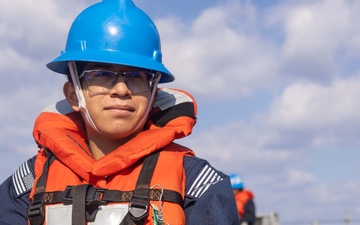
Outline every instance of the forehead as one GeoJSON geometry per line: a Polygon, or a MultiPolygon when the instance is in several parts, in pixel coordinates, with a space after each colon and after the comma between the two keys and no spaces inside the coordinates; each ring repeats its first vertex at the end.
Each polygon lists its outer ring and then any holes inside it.
{"type": "Polygon", "coordinates": [[[128,66],[114,64],[110,64],[94,62],[87,62],[83,65],[82,70],[100,69],[103,69],[115,71],[125,71],[134,70],[138,70],[139,68],[132,67],[128,66]]]}

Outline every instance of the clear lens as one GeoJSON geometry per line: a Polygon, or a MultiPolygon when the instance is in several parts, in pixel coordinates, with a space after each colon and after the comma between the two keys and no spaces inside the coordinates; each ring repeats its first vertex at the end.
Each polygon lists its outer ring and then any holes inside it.
{"type": "Polygon", "coordinates": [[[133,93],[145,92],[150,90],[150,86],[155,76],[155,74],[149,71],[136,71],[116,72],[104,70],[84,70],[78,78],[86,80],[87,87],[90,92],[99,93],[109,93],[112,88],[119,82],[124,82],[127,86],[129,90],[133,93]]]}

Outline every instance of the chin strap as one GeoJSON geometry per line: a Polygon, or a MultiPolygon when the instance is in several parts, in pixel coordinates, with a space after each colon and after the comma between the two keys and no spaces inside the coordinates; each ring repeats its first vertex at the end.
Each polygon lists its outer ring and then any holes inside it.
{"type": "Polygon", "coordinates": [[[83,113],[87,121],[93,129],[99,133],[101,133],[100,132],[93,121],[86,107],[85,99],[83,94],[79,79],[77,71],[76,63],[73,61],[69,61],[68,64],[69,69],[70,73],[73,83],[75,90],[76,95],[78,100],[78,106],[83,113]]]}
{"type": "Polygon", "coordinates": [[[145,115],[139,122],[135,130],[136,132],[142,125],[143,127],[147,119],[150,112],[151,108],[152,107],[155,100],[155,96],[157,87],[160,79],[161,77],[161,73],[157,72],[156,76],[155,76],[154,80],[151,85],[151,95],[145,115]]]}

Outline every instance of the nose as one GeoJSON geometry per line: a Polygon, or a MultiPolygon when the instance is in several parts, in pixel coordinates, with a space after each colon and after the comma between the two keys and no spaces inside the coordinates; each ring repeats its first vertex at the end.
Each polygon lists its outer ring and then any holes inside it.
{"type": "Polygon", "coordinates": [[[116,81],[113,87],[110,91],[110,94],[111,96],[116,95],[121,96],[130,95],[131,93],[131,92],[127,85],[122,77],[118,76],[116,81]]]}

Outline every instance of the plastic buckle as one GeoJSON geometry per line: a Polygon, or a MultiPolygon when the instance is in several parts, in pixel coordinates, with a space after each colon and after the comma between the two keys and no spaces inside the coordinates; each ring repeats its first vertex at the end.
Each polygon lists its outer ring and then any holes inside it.
{"type": "Polygon", "coordinates": [[[106,189],[100,188],[98,188],[90,187],[87,193],[86,198],[86,203],[87,205],[91,205],[95,203],[98,205],[106,205],[107,203],[107,202],[102,200],[102,197],[106,189]]]}
{"type": "Polygon", "coordinates": [[[148,214],[147,211],[148,211],[148,207],[150,200],[148,196],[149,196],[149,189],[145,188],[139,188],[135,190],[130,201],[129,206],[129,213],[135,218],[140,219],[148,214]]]}
{"type": "Polygon", "coordinates": [[[34,196],[34,200],[30,205],[28,209],[28,217],[31,225],[40,225],[43,223],[44,219],[44,215],[43,200],[41,199],[42,195],[40,196],[34,196]]]}
{"type": "Polygon", "coordinates": [[[130,203],[129,206],[129,212],[133,217],[137,218],[141,218],[143,216],[147,214],[148,207],[146,204],[145,208],[143,205],[137,205],[130,203]]]}
{"type": "Polygon", "coordinates": [[[65,190],[63,191],[62,198],[64,205],[68,205],[72,204],[73,195],[72,193],[73,187],[71,186],[67,186],[65,190]]]}
{"type": "MultiPolygon", "coordinates": [[[[102,196],[106,189],[90,187],[87,191],[86,195],[86,199],[85,203],[90,205],[94,203],[94,202],[98,202],[98,205],[106,205],[107,202],[102,200],[101,201],[102,196]]],[[[67,186],[62,195],[62,199],[64,203],[64,205],[68,205],[72,204],[73,198],[73,192],[74,186],[67,186]]]]}

